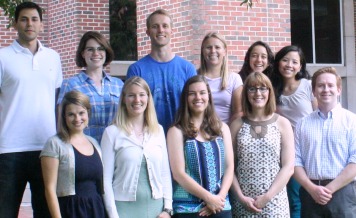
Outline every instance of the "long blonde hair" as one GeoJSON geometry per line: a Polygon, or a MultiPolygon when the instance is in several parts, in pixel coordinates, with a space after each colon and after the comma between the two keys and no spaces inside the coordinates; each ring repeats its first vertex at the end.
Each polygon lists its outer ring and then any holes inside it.
{"type": "Polygon", "coordinates": [[[220,90],[223,90],[227,88],[228,84],[228,78],[229,74],[228,69],[228,61],[227,48],[227,44],[223,36],[215,32],[210,32],[206,34],[202,42],[201,47],[201,53],[200,57],[201,65],[199,69],[198,70],[198,74],[205,76],[205,75],[207,71],[207,64],[204,57],[203,52],[203,48],[206,41],[210,38],[215,38],[219,40],[223,43],[226,54],[224,58],[223,57],[223,61],[220,72],[220,76],[222,80],[221,84],[220,85],[220,90]]]}
{"type": "Polygon", "coordinates": [[[129,116],[124,100],[126,96],[128,88],[132,86],[132,85],[136,85],[142,88],[146,91],[148,98],[147,106],[144,112],[144,124],[147,128],[148,132],[153,134],[159,132],[159,126],[156,113],[152,96],[150,89],[148,85],[145,80],[140,77],[134,76],[136,77],[132,77],[125,81],[120,97],[119,106],[117,113],[112,123],[119,128],[124,130],[127,134],[131,133],[132,128],[129,116]]]}

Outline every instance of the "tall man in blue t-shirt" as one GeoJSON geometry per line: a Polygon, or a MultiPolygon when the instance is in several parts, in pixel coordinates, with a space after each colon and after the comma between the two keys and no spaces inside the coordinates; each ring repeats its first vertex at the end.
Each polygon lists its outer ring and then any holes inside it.
{"type": "Polygon", "coordinates": [[[181,92],[185,83],[188,79],[196,74],[196,70],[193,64],[176,55],[172,52],[170,42],[172,34],[172,19],[169,13],[162,9],[158,9],[149,15],[146,21],[147,28],[146,32],[151,41],[151,51],[149,55],[147,55],[129,67],[127,74],[127,79],[134,76],[139,76],[146,80],[150,88],[152,93],[159,122],[163,127],[166,133],[168,129],[173,122],[176,111],[178,109],[181,92]]]}

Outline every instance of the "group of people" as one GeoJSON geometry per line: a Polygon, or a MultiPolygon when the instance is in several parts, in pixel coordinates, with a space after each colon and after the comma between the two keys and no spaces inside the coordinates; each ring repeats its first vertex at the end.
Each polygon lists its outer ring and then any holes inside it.
{"type": "Polygon", "coordinates": [[[146,25],[151,44],[151,52],[129,67],[125,82],[106,73],[104,69],[113,59],[113,52],[107,39],[98,32],[88,31],[81,37],[76,54],[76,65],[84,69],[78,74],[63,81],[60,57],[56,52],[43,46],[37,38],[42,28],[42,10],[36,3],[24,2],[16,7],[14,26],[19,36],[10,46],[0,49],[0,217],[16,218],[26,184],[30,184],[34,218],[57,217],[109,218],[161,217],[191,218],[198,217],[356,217],[356,115],[342,108],[338,101],[341,91],[341,78],[333,67],[323,68],[314,73],[311,82],[302,50],[296,46],[286,46],[274,55],[269,46],[261,41],[254,42],[247,51],[241,71],[237,74],[229,71],[227,43],[222,36],[214,32],[206,34],[201,45],[200,67],[196,70],[194,65],[173,53],[170,44],[173,23],[170,14],[161,8],[148,15],[146,25]]]}

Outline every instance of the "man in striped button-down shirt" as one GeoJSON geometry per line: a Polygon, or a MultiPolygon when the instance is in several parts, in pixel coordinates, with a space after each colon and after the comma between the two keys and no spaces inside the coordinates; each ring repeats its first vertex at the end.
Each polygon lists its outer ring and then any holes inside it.
{"type": "Polygon", "coordinates": [[[318,101],[318,109],[303,119],[297,124],[295,136],[296,146],[296,157],[295,172],[294,176],[302,186],[300,190],[300,196],[302,204],[301,213],[301,217],[345,217],[349,218],[356,217],[356,115],[349,111],[342,108],[338,102],[338,98],[341,93],[341,79],[334,68],[330,67],[326,67],[321,69],[314,73],[312,80],[312,86],[314,95],[318,101]]]}

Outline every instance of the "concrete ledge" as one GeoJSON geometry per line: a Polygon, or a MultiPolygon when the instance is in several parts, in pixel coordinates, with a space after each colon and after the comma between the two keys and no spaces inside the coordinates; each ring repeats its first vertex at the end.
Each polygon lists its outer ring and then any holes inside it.
{"type": "Polygon", "coordinates": [[[121,78],[121,79],[125,79],[128,67],[133,63],[137,61],[114,61],[110,63],[110,74],[111,76],[115,76],[121,78]]]}

